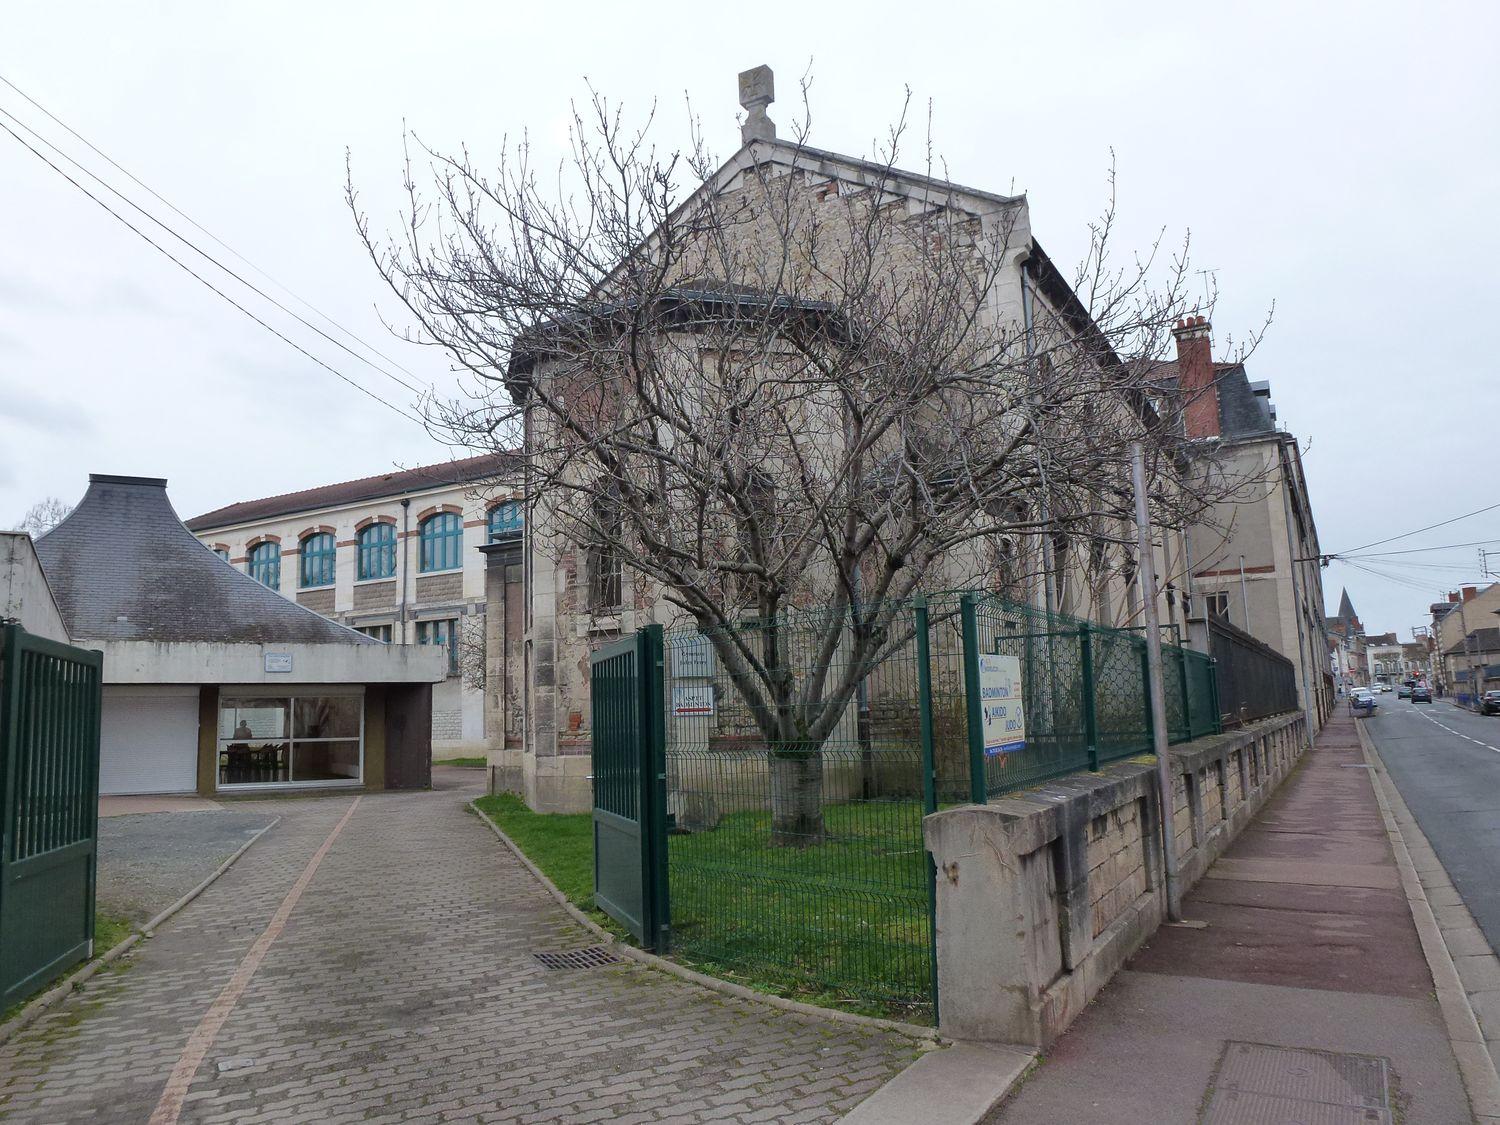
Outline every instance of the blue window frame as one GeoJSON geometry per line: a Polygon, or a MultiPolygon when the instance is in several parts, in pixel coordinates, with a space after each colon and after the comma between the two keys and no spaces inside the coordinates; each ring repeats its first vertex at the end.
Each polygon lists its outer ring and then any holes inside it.
{"type": "Polygon", "coordinates": [[[255,579],[270,588],[280,590],[280,545],[273,542],[263,542],[250,549],[248,557],[249,573],[255,579]]]}
{"type": "Polygon", "coordinates": [[[488,541],[492,543],[519,536],[523,528],[522,505],[518,502],[509,501],[498,504],[489,510],[487,522],[488,541]]]}
{"type": "Polygon", "coordinates": [[[212,549],[216,555],[226,562],[228,562],[230,558],[230,554],[227,548],[217,547],[212,549]]]}
{"type": "Polygon", "coordinates": [[[361,530],[357,537],[357,576],[359,580],[391,578],[395,573],[396,551],[396,533],[394,525],[387,523],[375,523],[361,530]]]}
{"type": "Polygon", "coordinates": [[[416,631],[418,644],[441,646],[446,649],[448,658],[448,672],[450,676],[457,675],[459,670],[459,660],[457,640],[459,623],[457,619],[443,619],[428,621],[418,621],[416,631]]]}
{"type": "Polygon", "coordinates": [[[299,569],[299,585],[304,588],[334,585],[336,570],[336,545],[334,536],[329,533],[317,533],[306,537],[300,542],[299,569]]]}
{"type": "Polygon", "coordinates": [[[463,533],[461,517],[456,514],[444,512],[429,517],[420,524],[420,571],[424,572],[456,569],[461,566],[463,533]]]}

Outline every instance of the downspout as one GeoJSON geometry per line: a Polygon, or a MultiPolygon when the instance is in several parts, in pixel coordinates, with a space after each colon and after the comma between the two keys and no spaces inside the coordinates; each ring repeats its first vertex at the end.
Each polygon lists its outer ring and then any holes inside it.
{"type": "Polygon", "coordinates": [[[400,502],[402,507],[401,556],[401,568],[402,574],[399,594],[398,613],[401,624],[401,644],[410,644],[407,625],[407,598],[409,567],[409,514],[410,498],[403,498],[400,502]]]}
{"type": "Polygon", "coordinates": [[[1314,719],[1315,700],[1312,693],[1309,665],[1309,647],[1303,622],[1303,601],[1298,569],[1302,564],[1297,561],[1299,554],[1291,508],[1291,487],[1288,477],[1285,447],[1278,442],[1278,463],[1283,491],[1283,509],[1287,527],[1289,558],[1289,571],[1292,585],[1294,617],[1296,622],[1299,647],[1299,662],[1302,672],[1306,746],[1312,748],[1316,730],[1314,719]]]}

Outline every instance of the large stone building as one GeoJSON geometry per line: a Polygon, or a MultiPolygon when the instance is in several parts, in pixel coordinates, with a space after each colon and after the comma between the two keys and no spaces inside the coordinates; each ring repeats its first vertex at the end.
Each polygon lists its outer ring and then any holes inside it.
{"type": "MultiPolygon", "coordinates": [[[[693,619],[607,550],[584,546],[559,530],[548,495],[532,497],[533,520],[526,532],[526,736],[521,747],[491,751],[496,783],[521,790],[534,808],[582,810],[590,806],[589,652],[649,623],[688,625],[693,619]]],[[[1027,198],[986,192],[779,138],[763,112],[770,90],[749,99],[743,146],[710,176],[699,192],[723,197],[736,215],[763,215],[765,184],[796,195],[795,207],[827,208],[827,225],[837,229],[846,201],[877,188],[890,207],[919,223],[936,210],[1002,243],[995,256],[1001,263],[984,302],[984,312],[1018,339],[1066,320],[1081,335],[1093,328],[1079,300],[1032,235],[1027,198]]],[[[1140,627],[1144,619],[1133,549],[1134,524],[1127,518],[1111,529],[1117,542],[1105,547],[1105,535],[1094,536],[1089,551],[1070,550],[1066,534],[1025,536],[1015,547],[1022,560],[1011,569],[1022,578],[1012,581],[1000,571],[985,575],[968,555],[936,568],[933,589],[985,584],[1011,599],[1114,626],[1140,627]]],[[[749,286],[695,274],[654,298],[693,310],[687,319],[708,338],[751,306],[773,308],[786,299],[749,286]]],[[[1168,531],[1156,549],[1155,568],[1163,583],[1159,611],[1161,622],[1186,638],[1188,554],[1184,536],[1168,531]]],[[[546,344],[535,354],[517,348],[508,374],[513,391],[523,401],[527,385],[551,378],[546,344]]],[[[769,261],[775,259],[777,234],[748,222],[735,228],[737,257],[754,275],[760,237],[769,261]]],[[[1096,424],[1126,427],[1142,423],[1123,403],[1118,417],[1098,418],[1096,424]]],[[[741,76],[752,87],[769,79],[762,70],[741,76]]],[[[540,425],[528,414],[527,433],[537,433],[540,425]]]]}
{"type": "Polygon", "coordinates": [[[1329,668],[1330,642],[1325,630],[1319,542],[1298,441],[1278,426],[1268,382],[1250,380],[1243,364],[1213,361],[1211,326],[1202,316],[1186,320],[1175,329],[1177,359],[1157,369],[1164,387],[1183,397],[1186,434],[1206,451],[1202,474],[1234,489],[1191,532],[1189,539],[1195,617],[1219,616],[1274,648],[1297,666],[1299,700],[1317,726],[1332,708],[1335,687],[1329,668]]]}
{"type": "Polygon", "coordinates": [[[519,703],[507,706],[503,685],[509,675],[518,683],[519,623],[514,612],[507,627],[504,609],[521,605],[518,559],[525,514],[509,457],[484,455],[419,467],[228,505],[186,521],[195,535],[222,558],[287,599],[382,642],[438,646],[446,652],[448,675],[433,691],[432,738],[435,757],[484,756],[489,747],[520,743],[519,703]]]}
{"type": "Polygon", "coordinates": [[[1473,706],[1479,694],[1500,682],[1500,648],[1495,645],[1496,614],[1500,612],[1500,582],[1482,588],[1467,586],[1449,593],[1446,601],[1432,604],[1433,675],[1439,688],[1461,705],[1473,706]]]}

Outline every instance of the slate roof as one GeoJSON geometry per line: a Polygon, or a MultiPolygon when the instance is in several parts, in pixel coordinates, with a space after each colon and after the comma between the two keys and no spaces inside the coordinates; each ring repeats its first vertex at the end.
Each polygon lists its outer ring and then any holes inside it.
{"type": "Polygon", "coordinates": [[[165,479],[94,474],[84,498],[64,521],[35,541],[35,549],[71,635],[78,639],[163,642],[375,644],[379,643],[288,600],[227,563],[196,539],[177,516],[167,497],[165,479]]]}
{"type": "MultiPolygon", "coordinates": [[[[1220,434],[1223,438],[1232,440],[1276,433],[1275,414],[1269,398],[1269,384],[1264,381],[1251,383],[1242,364],[1215,361],[1214,366],[1218,395],[1220,434]]],[[[1179,376],[1177,360],[1168,360],[1149,364],[1149,377],[1165,391],[1176,391],[1179,376]]]]}
{"type": "Polygon", "coordinates": [[[191,531],[198,532],[325,508],[359,503],[458,484],[466,484],[490,479],[519,468],[519,459],[512,453],[497,452],[377,475],[229,505],[189,519],[185,524],[191,531]]]}
{"type": "Polygon", "coordinates": [[[1471,640],[1467,646],[1463,638],[1446,650],[1444,655],[1463,655],[1466,651],[1472,653],[1486,653],[1500,651],[1500,627],[1487,627],[1474,630],[1469,636],[1471,640]]]}

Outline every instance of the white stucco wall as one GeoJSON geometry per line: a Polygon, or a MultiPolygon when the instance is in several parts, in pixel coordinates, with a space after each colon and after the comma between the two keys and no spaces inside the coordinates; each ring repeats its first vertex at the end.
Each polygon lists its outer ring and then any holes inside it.
{"type": "Polygon", "coordinates": [[[109,684],[323,684],[438,683],[446,678],[446,656],[441,650],[415,645],[348,644],[303,644],[275,645],[190,642],[107,641],[90,643],[104,651],[104,683],[109,684]],[[268,665],[289,668],[285,671],[267,671],[268,665]]]}

